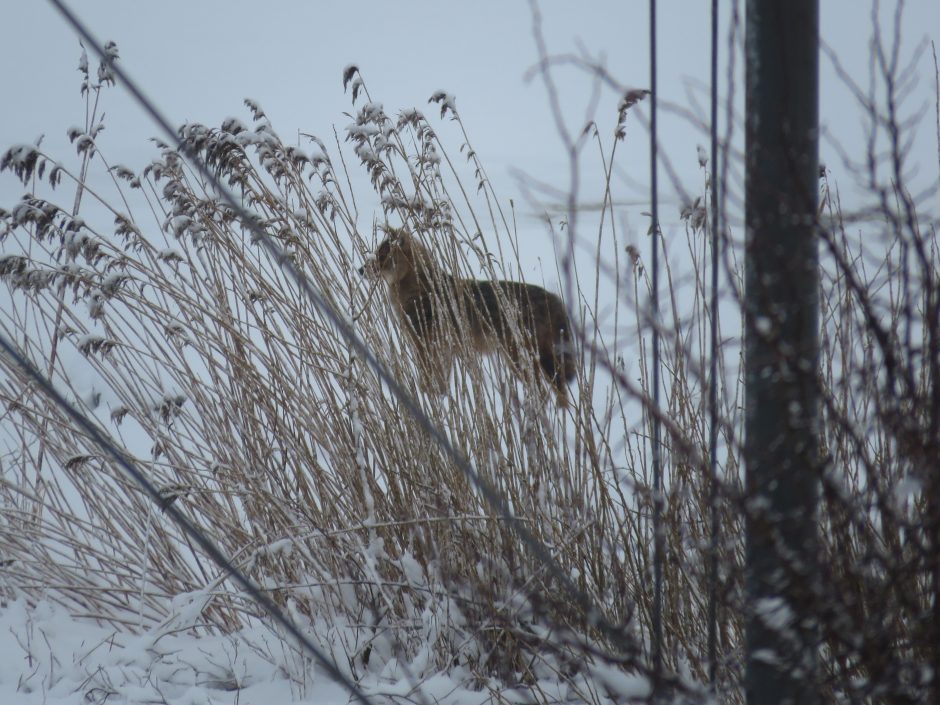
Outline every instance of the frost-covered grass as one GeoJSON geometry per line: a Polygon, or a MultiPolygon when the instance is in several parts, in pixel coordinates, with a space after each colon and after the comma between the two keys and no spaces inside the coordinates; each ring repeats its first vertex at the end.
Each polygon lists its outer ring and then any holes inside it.
{"type": "MultiPolygon", "coordinates": [[[[219,545],[364,692],[386,702],[532,702],[646,700],[654,684],[697,697],[707,674],[709,511],[718,508],[718,692],[731,703],[742,698],[743,526],[749,516],[773,524],[747,496],[742,482],[741,241],[734,229],[724,233],[718,492],[712,499],[708,454],[707,182],[682,214],[683,230],[664,245],[662,406],[651,405],[649,271],[637,241],[614,217],[615,186],[608,175],[602,219],[547,223],[544,232],[517,227],[515,210],[497,198],[470,143],[451,95],[435,93],[441,128],[415,109],[388,114],[352,66],[343,74],[355,106],[351,124],[326,140],[304,134],[297,145],[283,142],[258,104],[213,128],[189,123],[179,135],[238,197],[264,231],[418,400],[421,406],[599,611],[587,616],[499,515],[252,237],[214,190],[172,147],[157,142],[155,159],[139,172],[113,163],[101,147],[100,86],[86,76],[87,124],[69,131],[79,158],[75,166],[33,144],[5,151],[0,167],[20,179],[29,194],[0,213],[0,274],[10,296],[0,313],[0,330],[105,427],[175,506],[219,545]],[[557,409],[547,386],[465,350],[445,397],[425,395],[411,351],[385,301],[384,291],[357,275],[385,223],[408,226],[454,272],[477,277],[520,278],[535,236],[560,245],[556,270],[546,272],[573,312],[583,355],[570,410],[557,409]],[[652,615],[651,426],[656,417],[664,428],[664,673],[652,673],[649,656],[652,615]],[[598,626],[598,618],[622,628],[619,640],[598,626]]],[[[7,599],[1,686],[26,698],[152,699],[233,702],[344,699],[199,549],[4,359],[0,371],[4,450],[0,488],[0,585],[7,599]]],[[[881,687],[921,694],[933,650],[929,597],[938,543],[930,473],[937,451],[938,265],[936,214],[905,192],[898,172],[871,171],[878,216],[860,234],[847,227],[828,171],[821,180],[823,261],[821,374],[823,454],[817,469],[823,488],[820,580],[809,580],[802,565],[790,565],[802,604],[766,603],[762,612],[784,638],[794,615],[810,611],[819,625],[825,687],[835,701],[863,702],[881,687]]],[[[612,120],[611,135],[583,132],[579,149],[595,140],[610,175],[637,91],[612,120]]]]}

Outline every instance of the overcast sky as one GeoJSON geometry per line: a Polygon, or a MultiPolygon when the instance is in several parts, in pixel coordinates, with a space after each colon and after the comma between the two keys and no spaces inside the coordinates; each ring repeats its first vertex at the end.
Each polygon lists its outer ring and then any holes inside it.
{"type": "MultiPolygon", "coordinates": [[[[491,176],[512,197],[514,169],[564,185],[566,160],[541,82],[523,80],[537,58],[530,4],[521,0],[370,2],[245,2],[95,0],[71,3],[98,38],[117,41],[123,64],[173,122],[194,121],[215,125],[229,115],[248,118],[241,99],[256,98],[285,139],[301,130],[326,135],[348,123],[349,98],[343,92],[340,73],[349,62],[359,65],[372,94],[391,113],[414,105],[434,114],[426,99],[437,89],[453,93],[475,146],[491,176]]],[[[0,72],[4,108],[0,117],[0,145],[31,141],[44,132],[49,151],[66,154],[65,128],[83,122],[76,67],[80,51],[75,33],[45,0],[6,0],[0,7],[4,39],[0,46],[0,72]]],[[[648,86],[648,1],[540,2],[548,51],[553,54],[583,53],[603,62],[625,87],[648,86]]],[[[707,118],[710,1],[701,0],[660,0],[659,7],[660,98],[707,118]]],[[[867,87],[871,27],[869,3],[864,0],[822,0],[822,36],[851,74],[867,87]]],[[[101,142],[111,158],[139,170],[154,153],[147,140],[157,129],[125,96],[114,90],[106,97],[107,131],[101,142]]],[[[821,121],[851,144],[861,138],[859,115],[826,59],[822,61],[821,121]]],[[[664,148],[693,188],[698,178],[695,146],[707,140],[686,119],[663,112],[661,120],[664,148]]],[[[940,33],[940,1],[916,0],[905,4],[904,35],[908,56],[920,40],[940,33]]],[[[558,70],[567,120],[575,131],[585,122],[592,82],[577,69],[558,70]]],[[[620,159],[625,174],[641,183],[649,182],[645,136],[635,122],[620,159]]],[[[932,62],[928,46],[912,105],[933,102],[932,62]]],[[[605,91],[594,115],[606,134],[613,125],[617,96],[605,91]]],[[[921,152],[936,154],[936,137],[927,120],[921,152]]],[[[1,178],[0,194],[5,202],[20,195],[17,186],[1,178]]],[[[643,194],[625,188],[621,198],[638,198],[643,194]]],[[[722,64],[727,60],[726,33],[722,31],[722,64]]],[[[722,2],[725,28],[731,4],[722,2]]],[[[446,145],[448,125],[438,125],[446,145]]],[[[450,132],[455,150],[461,140],[450,132]]],[[[585,191],[584,200],[600,196],[585,191]]]]}
{"type": "MultiPolygon", "coordinates": [[[[506,178],[511,167],[545,175],[550,169],[563,170],[565,162],[541,84],[523,81],[523,74],[536,60],[530,9],[526,2],[243,2],[171,2],[154,3],[119,2],[75,2],[75,7],[98,38],[117,41],[123,64],[174,122],[195,121],[216,125],[229,114],[247,118],[243,97],[257,99],[285,139],[300,129],[325,136],[348,123],[349,96],[344,95],[340,73],[349,62],[358,64],[374,99],[383,103],[390,113],[416,105],[430,116],[437,111],[426,102],[436,89],[452,93],[482,158],[495,178],[506,178]]],[[[45,1],[4,3],[0,15],[6,38],[0,50],[0,69],[7,106],[0,121],[0,143],[30,141],[43,131],[48,141],[63,141],[65,128],[82,120],[76,67],[80,49],[73,33],[45,1]]],[[[567,2],[544,5],[546,39],[552,52],[577,52],[579,44],[593,55],[605,57],[614,74],[627,85],[645,86],[648,82],[644,5],[611,1],[596,5],[596,10],[572,12],[567,2]]],[[[107,98],[109,141],[120,142],[121,160],[140,167],[154,153],[144,140],[157,130],[143,114],[112,95],[107,98]]],[[[567,71],[570,79],[565,96],[574,123],[582,123],[589,94],[587,77],[567,71]]],[[[697,45],[699,55],[706,50],[707,35],[699,27],[708,18],[679,15],[672,24],[684,46],[697,45]]],[[[610,125],[616,97],[608,94],[600,109],[610,125]]],[[[708,76],[692,63],[701,80],[708,76]]]]}
{"type": "MultiPolygon", "coordinates": [[[[344,93],[340,75],[347,64],[358,64],[372,96],[391,114],[415,106],[427,114],[446,147],[456,155],[462,140],[456,126],[441,120],[427,98],[438,89],[453,94],[473,144],[503,200],[515,198],[522,228],[529,228],[541,254],[547,242],[537,216],[560,200],[545,194],[536,205],[519,198],[519,173],[565,189],[569,167],[542,81],[525,77],[538,59],[530,3],[520,0],[378,2],[374,1],[258,2],[72,0],[72,6],[99,39],[117,41],[123,65],[175,125],[189,120],[215,126],[230,115],[249,121],[243,98],[257,99],[284,140],[295,139],[300,130],[328,138],[349,123],[350,97],[344,93]]],[[[81,50],[74,32],[46,0],[6,0],[0,4],[0,75],[4,104],[0,117],[0,147],[45,136],[44,149],[59,159],[78,162],[65,130],[85,120],[76,67],[81,50]]],[[[703,178],[695,148],[709,139],[689,118],[708,121],[710,1],[704,0],[660,0],[658,5],[661,150],[673,163],[683,187],[693,195],[701,192],[703,178]],[[666,109],[670,104],[689,114],[681,115],[666,109]]],[[[601,62],[624,87],[649,87],[648,2],[644,0],[571,2],[548,0],[539,3],[547,49],[551,55],[578,55],[601,62]]],[[[849,75],[867,90],[869,83],[872,27],[871,4],[866,0],[821,0],[821,37],[849,75]]],[[[628,124],[628,138],[618,149],[615,197],[620,203],[621,232],[640,244],[648,227],[648,139],[635,114],[628,124]]],[[[157,154],[148,139],[159,130],[121,88],[105,94],[106,128],[98,144],[108,159],[139,171],[157,154]]],[[[863,113],[824,53],[821,63],[821,121],[824,132],[835,136],[849,153],[861,157],[865,150],[863,113]]],[[[938,170],[933,63],[929,43],[916,68],[917,82],[903,109],[907,114],[926,109],[910,153],[921,185],[935,184],[938,170]]],[[[590,117],[597,121],[609,147],[619,94],[604,89],[596,106],[592,102],[593,79],[583,71],[565,66],[555,71],[567,124],[576,134],[590,117]]],[[[940,1],[913,0],[904,4],[902,59],[910,59],[918,45],[940,34],[940,1]]],[[[594,146],[584,152],[579,200],[589,205],[602,199],[602,172],[594,146]]],[[[853,173],[841,165],[829,137],[823,137],[821,159],[830,166],[846,201],[851,201],[853,173]]],[[[678,226],[680,199],[663,174],[660,211],[665,232],[678,226]]],[[[727,95],[728,30],[732,4],[722,1],[721,63],[722,95],[727,95]]],[[[0,208],[21,197],[22,187],[8,174],[0,175],[0,208]]],[[[737,51],[734,96],[739,111],[743,100],[742,53],[737,51]]],[[[894,3],[887,1],[879,29],[891,35],[894,3]]],[[[729,190],[741,193],[739,179],[729,184],[729,190]]]]}

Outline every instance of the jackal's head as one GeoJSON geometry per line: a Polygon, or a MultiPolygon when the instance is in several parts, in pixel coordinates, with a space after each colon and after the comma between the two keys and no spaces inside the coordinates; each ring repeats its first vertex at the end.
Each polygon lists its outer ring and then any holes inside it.
{"type": "Polygon", "coordinates": [[[380,277],[391,285],[399,282],[408,274],[413,271],[423,251],[421,247],[406,231],[390,228],[386,237],[378,247],[374,253],[367,257],[365,263],[359,270],[359,273],[371,278],[380,277]]]}

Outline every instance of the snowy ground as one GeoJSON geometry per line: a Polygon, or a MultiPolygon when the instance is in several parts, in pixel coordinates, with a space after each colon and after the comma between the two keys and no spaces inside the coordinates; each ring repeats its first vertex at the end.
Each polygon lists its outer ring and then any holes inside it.
{"type": "MultiPolygon", "coordinates": [[[[180,621],[168,622],[136,635],[72,616],[63,608],[45,601],[30,610],[22,600],[0,607],[0,702],[4,705],[39,705],[141,703],[166,703],[170,705],[275,705],[290,703],[302,705],[339,705],[357,701],[342,686],[316,673],[318,669],[262,625],[233,636],[207,635],[203,630],[179,629],[180,621]]],[[[607,666],[591,666],[577,685],[546,678],[529,689],[501,688],[490,682],[490,688],[469,687],[475,680],[458,667],[449,675],[435,674],[415,680],[415,668],[405,669],[392,658],[379,672],[366,675],[359,684],[367,698],[376,705],[391,703],[416,703],[420,705],[482,705],[486,703],[581,702],[642,702],[651,694],[647,680],[607,666]]],[[[185,604],[177,614],[187,612],[185,604]]]]}
{"type": "Polygon", "coordinates": [[[307,703],[325,705],[348,702],[348,694],[339,686],[315,675],[315,669],[308,666],[306,682],[291,677],[281,663],[293,657],[281,652],[281,641],[262,628],[239,639],[186,633],[128,635],[86,620],[73,619],[64,609],[45,602],[30,610],[21,602],[15,602],[0,611],[0,703],[11,704],[32,704],[141,702],[247,704],[307,703]]]}
{"type": "MultiPolygon", "coordinates": [[[[317,668],[264,627],[246,630],[236,637],[212,635],[166,623],[137,635],[70,616],[65,609],[45,601],[30,610],[21,600],[0,608],[0,703],[7,705],[39,705],[139,703],[167,703],[171,705],[277,705],[284,702],[305,705],[342,705],[356,700],[341,686],[317,673],[317,668]]],[[[365,695],[375,704],[395,702],[443,705],[480,705],[493,702],[580,702],[597,698],[597,685],[621,702],[648,697],[650,687],[644,679],[604,667],[591,669],[592,686],[583,691],[550,679],[538,683],[534,690],[498,689],[498,697],[492,690],[467,687],[473,679],[457,667],[449,676],[438,674],[415,681],[414,674],[391,659],[379,673],[369,674],[359,683],[365,695]]]]}
{"type": "MultiPolygon", "coordinates": [[[[135,703],[273,705],[281,703],[328,705],[349,703],[352,699],[345,689],[317,673],[316,667],[284,647],[284,643],[263,627],[244,631],[234,638],[157,628],[136,636],[70,616],[65,609],[44,601],[32,610],[19,600],[0,610],[0,703],[11,705],[94,703],[135,703]]],[[[455,680],[438,676],[425,681],[419,686],[428,702],[479,704],[489,699],[489,693],[463,689],[455,680]]],[[[389,678],[386,672],[361,685],[374,702],[388,702],[391,697],[414,698],[414,685],[405,678],[389,678]]]]}

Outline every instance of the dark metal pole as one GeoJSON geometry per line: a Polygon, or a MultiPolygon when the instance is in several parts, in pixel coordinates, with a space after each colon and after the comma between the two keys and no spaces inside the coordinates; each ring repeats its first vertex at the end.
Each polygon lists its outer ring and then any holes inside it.
{"type": "Polygon", "coordinates": [[[812,705],[818,702],[817,654],[818,640],[813,598],[817,556],[816,511],[819,475],[817,366],[818,356],[818,265],[816,219],[818,172],[818,0],[747,0],[746,37],[746,429],[745,452],[747,495],[747,656],[746,693],[748,705],[812,705]]]}

